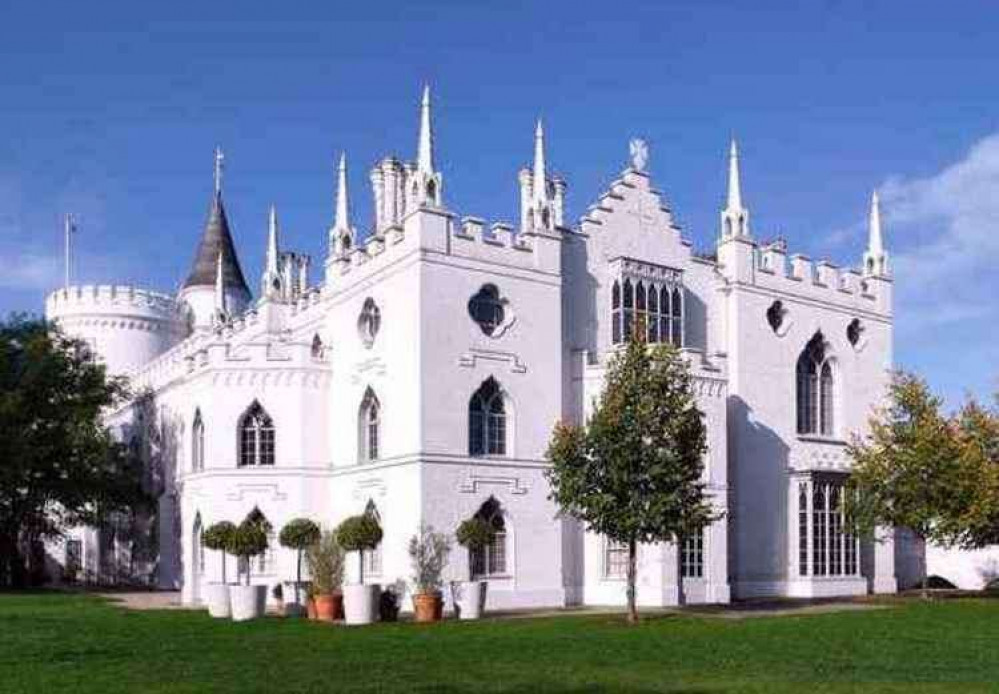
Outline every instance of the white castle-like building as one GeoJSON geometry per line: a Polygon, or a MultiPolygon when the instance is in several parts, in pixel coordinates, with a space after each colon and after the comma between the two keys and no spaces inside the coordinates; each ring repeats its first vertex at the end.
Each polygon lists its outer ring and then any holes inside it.
{"type": "MultiPolygon", "coordinates": [[[[519,171],[520,215],[515,225],[459,216],[448,207],[434,148],[429,92],[423,92],[416,161],[385,157],[370,170],[375,222],[367,235],[353,227],[344,158],[339,159],[334,215],[317,284],[310,277],[310,257],[283,249],[276,211],[270,210],[265,264],[255,300],[240,265],[224,205],[220,153],[208,215],[189,276],[176,296],[123,286],[71,286],[50,294],[45,311],[68,332],[86,339],[112,372],[129,376],[137,397],[109,417],[109,424],[147,462],[148,482],[158,496],[158,514],[145,528],[82,530],[67,544],[74,560],[95,576],[126,563],[194,602],[220,573],[219,556],[200,547],[200,529],[221,520],[238,521],[259,510],[276,530],[293,517],[308,517],[328,527],[364,510],[377,514],[385,533],[381,546],[363,556],[366,581],[385,584],[411,575],[406,542],[422,521],[450,533],[465,518],[480,513],[499,530],[494,544],[472,557],[456,547],[448,571],[456,581],[470,573],[488,579],[491,608],[624,603],[626,550],[562,516],[549,497],[545,452],[556,421],[583,423],[600,393],[608,361],[634,325],[646,325],[648,341],[677,344],[690,363],[709,434],[704,476],[721,519],[679,547],[664,542],[639,548],[638,601],[647,606],[761,596],[823,596],[894,592],[897,587],[895,532],[871,544],[846,535],[839,505],[849,466],[844,444],[882,398],[892,364],[892,279],[874,195],[867,248],[857,270],[791,254],[783,241],[761,242],[753,232],[741,189],[738,151],[731,145],[727,202],[721,212],[716,254],[696,255],[650,177],[645,143],[633,140],[630,164],[573,226],[565,218],[566,181],[549,171],[542,125],[535,132],[533,165],[519,171]]],[[[272,539],[272,550],[253,562],[252,580],[270,584],[294,578],[294,555],[272,539]]]]}

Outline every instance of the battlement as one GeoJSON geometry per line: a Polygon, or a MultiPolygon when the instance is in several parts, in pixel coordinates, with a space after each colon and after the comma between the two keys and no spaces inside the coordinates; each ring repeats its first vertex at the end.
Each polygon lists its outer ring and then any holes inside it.
{"type": "Polygon", "coordinates": [[[446,209],[430,206],[421,206],[406,216],[402,221],[368,237],[366,241],[332,258],[330,263],[334,278],[358,272],[365,276],[415,251],[433,252],[502,265],[534,270],[558,271],[559,253],[543,252],[546,247],[558,247],[561,229],[554,233],[517,232],[512,224],[502,222],[490,223],[476,217],[458,217],[446,209]]]}
{"type": "Polygon", "coordinates": [[[46,316],[52,320],[73,315],[105,314],[171,322],[179,320],[178,305],[174,298],[169,295],[128,285],[82,285],[58,289],[49,294],[46,300],[46,316]]]}
{"type": "Polygon", "coordinates": [[[719,256],[726,273],[734,279],[779,294],[794,295],[808,299],[887,315],[891,314],[891,277],[865,275],[860,269],[841,267],[825,259],[816,261],[801,253],[788,254],[786,243],[780,240],[762,245],[745,238],[724,239],[719,247],[719,256]]]}

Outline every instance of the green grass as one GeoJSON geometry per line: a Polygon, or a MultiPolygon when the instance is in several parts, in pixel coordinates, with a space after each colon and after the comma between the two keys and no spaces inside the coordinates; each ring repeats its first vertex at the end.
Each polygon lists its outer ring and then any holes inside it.
{"type": "Polygon", "coordinates": [[[42,594],[0,595],[0,692],[72,692],[76,694],[126,692],[353,692],[357,691],[446,692],[804,692],[999,692],[999,601],[972,599],[924,603],[914,599],[880,610],[728,620],[708,617],[658,616],[632,628],[613,616],[573,616],[429,625],[391,624],[351,629],[275,618],[240,624],[210,619],[204,612],[130,612],[89,596],[42,594]]]}

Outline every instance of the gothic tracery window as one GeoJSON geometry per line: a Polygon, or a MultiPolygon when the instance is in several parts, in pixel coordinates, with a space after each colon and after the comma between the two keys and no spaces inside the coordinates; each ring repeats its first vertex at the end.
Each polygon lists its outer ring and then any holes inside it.
{"type": "Polygon", "coordinates": [[[611,344],[620,344],[626,342],[634,330],[640,331],[640,335],[648,344],[669,343],[680,348],[683,344],[683,306],[682,289],[671,283],[660,284],[654,281],[636,280],[627,277],[613,281],[611,288],[611,344]]]}
{"type": "Polygon", "coordinates": [[[270,417],[258,402],[256,400],[241,417],[239,423],[239,467],[273,465],[275,461],[275,428],[270,417]]]}
{"type": "Polygon", "coordinates": [[[380,328],[380,311],[377,305],[372,298],[368,297],[364,302],[357,323],[358,333],[365,347],[370,348],[374,342],[380,328]]]}
{"type": "Polygon", "coordinates": [[[834,381],[832,364],[826,352],[825,342],[821,332],[817,332],[809,342],[799,357],[796,368],[797,394],[797,430],[799,434],[818,434],[832,437],[834,429],[833,409],[835,404],[834,397],[834,381]]]}
{"type": "Polygon", "coordinates": [[[205,448],[204,440],[205,436],[204,425],[200,409],[195,412],[194,421],[192,427],[192,439],[191,468],[194,473],[204,469],[204,452],[205,448]]]}
{"type": "Polygon", "coordinates": [[[507,564],[507,537],[506,526],[503,511],[498,501],[494,497],[490,497],[480,508],[475,517],[484,521],[492,527],[494,534],[492,542],[486,546],[470,552],[471,570],[471,575],[475,578],[506,575],[508,571],[507,564]]]}
{"type": "Polygon", "coordinates": [[[359,414],[359,461],[368,462],[378,460],[380,455],[380,427],[381,423],[380,402],[370,387],[366,392],[362,402],[359,414]]]}
{"type": "Polygon", "coordinates": [[[507,431],[506,411],[503,393],[498,383],[490,376],[473,395],[469,403],[468,425],[469,439],[469,456],[495,455],[505,455],[507,431]]]}

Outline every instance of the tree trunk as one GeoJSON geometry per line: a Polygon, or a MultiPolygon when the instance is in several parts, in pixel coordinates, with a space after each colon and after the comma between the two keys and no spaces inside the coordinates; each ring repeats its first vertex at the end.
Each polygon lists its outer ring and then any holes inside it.
{"type": "Polygon", "coordinates": [[[16,531],[0,533],[0,586],[15,588],[22,588],[27,586],[27,569],[18,541],[19,535],[16,531]]]}
{"type": "Polygon", "coordinates": [[[301,571],[303,550],[299,549],[297,553],[297,569],[296,573],[295,596],[295,601],[296,605],[301,605],[300,596],[301,571]]]}
{"type": "Polygon", "coordinates": [[[227,586],[226,567],[227,562],[226,559],[226,552],[221,550],[222,568],[222,584],[227,586]]]}
{"type": "Polygon", "coordinates": [[[633,537],[628,542],[627,594],[628,622],[633,623],[638,623],[638,615],[636,601],[636,586],[637,542],[633,537]]]}

